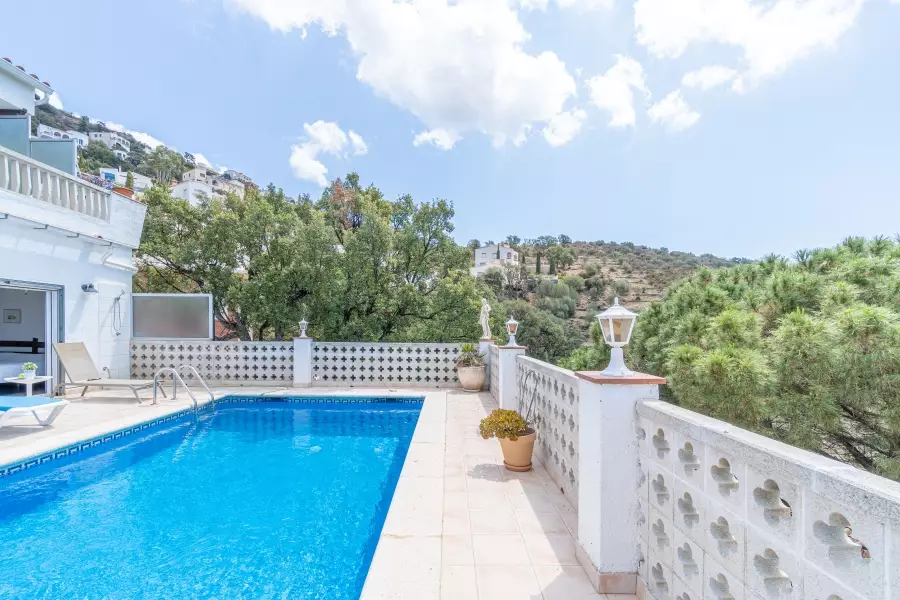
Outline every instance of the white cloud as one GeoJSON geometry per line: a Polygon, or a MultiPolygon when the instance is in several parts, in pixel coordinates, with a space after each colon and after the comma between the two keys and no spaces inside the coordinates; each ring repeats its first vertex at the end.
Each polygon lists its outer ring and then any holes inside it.
{"type": "Polygon", "coordinates": [[[212,167],[212,163],[201,153],[195,152],[191,154],[194,156],[196,164],[209,167],[212,167]]]}
{"type": "Polygon", "coordinates": [[[273,28],[282,31],[318,26],[331,35],[342,34],[358,59],[357,78],[392,103],[413,113],[425,125],[426,133],[416,137],[420,145],[426,141],[448,147],[465,132],[481,131],[495,141],[522,141],[530,125],[548,121],[561,112],[567,100],[576,93],[576,83],[559,57],[551,51],[528,53],[523,47],[531,39],[508,0],[225,0],[232,5],[263,19],[273,28]]]}
{"type": "Polygon", "coordinates": [[[679,58],[691,44],[714,43],[738,47],[742,51],[743,72],[732,86],[739,91],[782,72],[795,62],[820,49],[832,46],[854,23],[865,0],[773,0],[765,3],[752,0],[637,0],[634,7],[636,39],[656,57],[679,58]]]}
{"type": "Polygon", "coordinates": [[[698,88],[705,91],[717,86],[722,85],[734,79],[738,72],[736,70],[721,66],[707,66],[698,70],[689,72],[684,75],[682,79],[682,86],[689,88],[698,88]]]}
{"type": "Polygon", "coordinates": [[[663,125],[670,133],[677,133],[685,130],[696,124],[700,117],[699,113],[691,109],[684,100],[680,90],[675,90],[653,105],[647,111],[651,121],[663,125]]]}
{"type": "Polygon", "coordinates": [[[350,145],[354,155],[361,155],[367,153],[367,147],[362,137],[352,131],[347,134],[336,123],[319,120],[312,124],[304,123],[306,138],[302,143],[291,147],[290,164],[296,178],[315,182],[324,188],[328,183],[327,175],[328,169],[319,159],[320,155],[326,154],[340,157],[345,149],[350,145]]]}
{"type": "MultiPolygon", "coordinates": [[[[613,5],[613,0],[555,0],[556,4],[561,8],[573,8],[583,10],[589,10],[610,9],[613,5]]],[[[518,4],[524,9],[529,10],[546,10],[551,0],[518,0],[518,4]]]]}
{"type": "Polygon", "coordinates": [[[610,113],[609,127],[631,127],[635,126],[634,91],[643,92],[647,99],[650,95],[644,80],[644,71],[640,63],[629,57],[621,55],[616,55],[616,63],[605,74],[592,77],[585,83],[590,91],[591,102],[601,109],[610,113]]]}
{"type": "Polygon", "coordinates": [[[461,138],[454,132],[443,129],[433,129],[435,130],[423,131],[416,135],[413,142],[414,146],[419,146],[425,144],[430,144],[441,150],[449,150],[453,148],[456,142],[461,138]]]}
{"type": "Polygon", "coordinates": [[[583,123],[586,119],[587,115],[585,111],[581,109],[574,109],[557,115],[550,120],[542,132],[545,139],[551,146],[556,147],[564,145],[569,142],[580,133],[583,123]]]}
{"type": "Polygon", "coordinates": [[[154,149],[160,145],[172,148],[160,140],[147,133],[133,130],[125,130],[138,141],[145,144],[152,149],[154,149]]]}
{"type": "Polygon", "coordinates": [[[49,99],[49,104],[56,109],[63,110],[63,103],[58,93],[54,91],[51,95],[49,99]]]}
{"type": "Polygon", "coordinates": [[[348,135],[353,149],[353,155],[364,155],[368,153],[368,149],[367,145],[361,136],[354,131],[349,129],[348,135]]]}
{"type": "Polygon", "coordinates": [[[140,142],[145,144],[152,149],[161,145],[174,150],[174,148],[168,145],[151,135],[147,133],[129,129],[123,125],[115,122],[96,120],[91,120],[92,123],[104,125],[107,129],[121,133],[126,133],[130,135],[140,142]]]}

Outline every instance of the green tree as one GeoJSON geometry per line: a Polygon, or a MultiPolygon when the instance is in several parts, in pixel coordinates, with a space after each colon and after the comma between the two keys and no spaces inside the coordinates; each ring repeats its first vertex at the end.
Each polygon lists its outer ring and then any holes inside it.
{"type": "Polygon", "coordinates": [[[312,323],[310,332],[319,339],[371,341],[463,341],[477,338],[481,291],[468,273],[469,251],[451,241],[453,208],[443,200],[416,205],[409,196],[388,203],[375,188],[361,188],[355,174],[329,187],[315,206],[307,200],[295,201],[273,186],[260,191],[248,190],[243,198],[205,199],[196,206],[170,196],[165,186],[156,186],[147,193],[148,214],[142,243],[136,256],[141,269],[135,277],[135,288],[150,291],[201,291],[213,293],[216,318],[241,339],[280,339],[296,330],[296,322],[304,316],[312,323]]]}
{"type": "Polygon", "coordinates": [[[134,178],[133,173],[129,171],[127,174],[126,178],[125,187],[129,189],[134,190],[134,178]]]}
{"type": "Polygon", "coordinates": [[[764,434],[895,479],[900,479],[900,303],[900,245],[886,238],[866,239],[850,237],[835,248],[797,252],[793,263],[773,254],[759,262],[716,271],[703,268],[667,289],[665,302],[650,304],[639,317],[630,349],[636,367],[668,377],[670,397],[683,405],[764,434]]]}

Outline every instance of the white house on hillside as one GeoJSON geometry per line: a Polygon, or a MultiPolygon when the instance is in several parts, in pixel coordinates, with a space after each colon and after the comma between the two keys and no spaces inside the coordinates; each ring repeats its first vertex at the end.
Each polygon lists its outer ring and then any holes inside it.
{"type": "MultiPolygon", "coordinates": [[[[130,315],[133,267],[132,252],[139,244],[146,206],[78,178],[75,160],[76,140],[31,138],[29,121],[34,113],[36,88],[49,98],[51,87],[5,61],[0,61],[0,257],[0,376],[17,376],[24,362],[38,363],[38,373],[54,377],[46,392],[62,381],[62,370],[51,344],[58,341],[83,342],[100,369],[107,369],[112,377],[128,378],[130,374],[130,315]]],[[[0,394],[15,392],[16,386],[0,385],[0,394]]]]}
{"type": "MultiPolygon", "coordinates": [[[[105,180],[112,181],[115,185],[124,187],[127,181],[128,171],[109,167],[104,167],[99,169],[100,176],[105,180]]],[[[152,179],[139,173],[131,172],[134,182],[134,191],[139,194],[144,192],[148,188],[152,187],[152,179]]]]}
{"type": "Polygon", "coordinates": [[[469,270],[474,277],[492,268],[502,268],[503,265],[508,263],[512,264],[520,262],[520,255],[518,251],[505,244],[493,244],[474,249],[474,267],[469,270]]]}
{"type": "Polygon", "coordinates": [[[119,159],[125,159],[130,151],[130,142],[120,134],[115,132],[90,132],[90,139],[93,141],[98,141],[103,143],[109,147],[116,155],[119,159]]]}
{"type": "Polygon", "coordinates": [[[171,188],[172,195],[186,200],[192,204],[198,204],[198,193],[209,197],[216,195],[223,196],[231,192],[242,198],[245,191],[245,185],[240,181],[220,175],[214,170],[203,167],[197,167],[182,174],[182,181],[171,188]]]}
{"type": "Polygon", "coordinates": [[[38,124],[37,129],[37,135],[39,138],[54,139],[75,139],[78,147],[86,147],[89,142],[89,136],[84,133],[72,130],[62,130],[42,124],[38,124]]]}

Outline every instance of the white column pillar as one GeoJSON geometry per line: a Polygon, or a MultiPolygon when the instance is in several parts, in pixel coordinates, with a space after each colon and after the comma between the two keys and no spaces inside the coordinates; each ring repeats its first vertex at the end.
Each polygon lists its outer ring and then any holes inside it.
{"type": "Polygon", "coordinates": [[[310,337],[298,337],[293,340],[294,349],[293,380],[293,387],[311,387],[313,380],[313,369],[312,358],[313,344],[314,340],[310,337]]]}
{"type": "Polygon", "coordinates": [[[639,400],[658,400],[658,386],[665,383],[665,379],[636,372],[628,377],[607,377],[598,372],[576,372],[579,379],[579,421],[578,558],[599,594],[636,594],[638,561],[637,488],[639,480],[639,451],[636,430],[636,405],[639,400]]]}
{"type": "Polygon", "coordinates": [[[483,391],[489,389],[491,378],[491,369],[493,368],[490,362],[490,347],[495,343],[493,339],[489,339],[481,338],[478,343],[478,349],[479,353],[484,355],[486,369],[485,370],[485,382],[483,387],[483,391]]]}
{"type": "Polygon", "coordinates": [[[512,410],[518,410],[516,398],[517,392],[516,357],[525,353],[528,348],[521,346],[499,346],[498,377],[498,391],[497,398],[500,408],[512,410]]]}

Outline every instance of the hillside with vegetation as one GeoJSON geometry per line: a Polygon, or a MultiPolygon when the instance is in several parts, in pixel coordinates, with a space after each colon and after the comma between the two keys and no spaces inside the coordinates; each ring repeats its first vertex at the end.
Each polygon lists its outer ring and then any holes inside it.
{"type": "Polygon", "coordinates": [[[72,130],[87,134],[91,132],[108,132],[115,131],[130,142],[130,152],[124,159],[120,159],[105,144],[92,140],[86,148],[78,148],[78,167],[81,172],[97,175],[101,167],[119,168],[123,171],[130,171],[149,177],[167,184],[173,180],[180,181],[183,173],[196,166],[190,154],[181,154],[162,145],[151,148],[127,133],[110,129],[102,122],[92,121],[88,116],[78,116],[63,110],[57,109],[47,104],[36,106],[36,114],[32,122],[32,134],[36,135],[38,123],[63,130],[72,130]]]}
{"type": "Polygon", "coordinates": [[[661,302],[653,302],[641,313],[627,355],[633,367],[668,378],[667,398],[688,408],[895,479],[900,478],[900,243],[881,237],[869,240],[854,237],[833,248],[797,251],[792,261],[772,255],[757,263],[716,270],[701,267],[691,276],[670,286],[661,302]]]}
{"type": "MultiPolygon", "coordinates": [[[[496,302],[517,304],[501,307],[506,313],[515,308],[519,312],[537,310],[546,322],[541,330],[547,340],[546,330],[551,329],[560,333],[549,339],[565,338],[565,343],[548,343],[533,339],[528,347],[547,348],[540,358],[572,368],[595,368],[597,361],[605,359],[605,351],[594,344],[591,329],[597,314],[609,306],[617,296],[622,304],[635,311],[640,311],[651,302],[661,299],[667,286],[701,268],[720,268],[749,263],[747,259],[738,258],[726,259],[707,254],[699,255],[623,242],[599,241],[589,242],[573,241],[567,235],[549,236],[523,240],[511,234],[504,242],[518,250],[522,259],[522,263],[493,268],[479,276],[479,281],[490,290],[496,302]]],[[[469,241],[469,249],[481,246],[480,241],[469,241]]]]}

